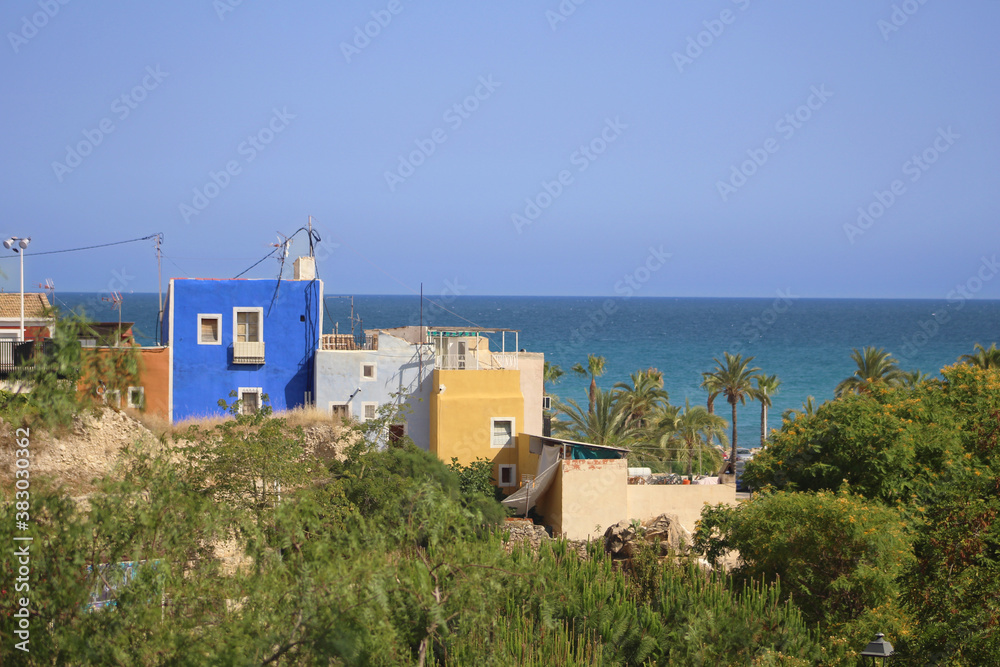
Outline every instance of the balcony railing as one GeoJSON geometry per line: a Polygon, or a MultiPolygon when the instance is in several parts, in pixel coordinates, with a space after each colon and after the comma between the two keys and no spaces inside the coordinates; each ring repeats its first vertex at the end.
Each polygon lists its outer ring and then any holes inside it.
{"type": "Polygon", "coordinates": [[[473,351],[463,355],[459,354],[438,355],[435,359],[435,367],[441,370],[518,370],[518,353],[514,352],[499,353],[485,350],[481,352],[473,351]]]}
{"type": "Polygon", "coordinates": [[[350,334],[325,334],[321,336],[320,350],[343,350],[347,351],[358,350],[378,350],[378,333],[366,333],[362,340],[350,334]]]}
{"type": "Polygon", "coordinates": [[[265,342],[240,342],[238,341],[233,343],[233,364],[261,364],[265,363],[265,342]]]}

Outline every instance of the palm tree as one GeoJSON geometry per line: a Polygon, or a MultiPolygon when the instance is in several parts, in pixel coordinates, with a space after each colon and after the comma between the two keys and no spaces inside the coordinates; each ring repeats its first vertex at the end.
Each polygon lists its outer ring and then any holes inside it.
{"type": "Polygon", "coordinates": [[[730,460],[724,466],[723,471],[731,462],[735,462],[737,443],[737,402],[744,405],[747,398],[753,400],[756,396],[756,391],[752,385],[753,376],[761,368],[749,366],[754,357],[743,358],[741,354],[734,355],[724,352],[724,362],[714,358],[717,366],[711,373],[715,378],[713,382],[717,382],[721,393],[731,405],[732,416],[731,425],[732,432],[730,460]]]}
{"type": "Polygon", "coordinates": [[[755,393],[755,397],[761,404],[761,446],[764,447],[766,443],[767,431],[767,410],[772,406],[771,396],[778,392],[781,382],[776,375],[769,376],[762,374],[755,377],[756,384],[755,393]]]}
{"type": "Polygon", "coordinates": [[[814,415],[816,412],[815,398],[813,396],[809,395],[802,405],[802,410],[789,409],[784,411],[782,414],[782,420],[795,420],[799,415],[810,416],[814,415]]]}
{"type": "Polygon", "coordinates": [[[564,372],[559,365],[553,364],[545,360],[543,368],[543,383],[556,384],[560,381],[564,374],[564,372]]]}
{"type": "Polygon", "coordinates": [[[595,408],[595,402],[597,391],[596,378],[604,374],[605,370],[605,357],[588,354],[588,365],[586,369],[579,363],[572,367],[572,371],[587,377],[588,375],[591,379],[589,391],[589,410],[592,414],[595,408]]]}
{"type": "Polygon", "coordinates": [[[663,389],[663,373],[654,368],[650,368],[644,371],[640,370],[630,375],[631,383],[623,382],[615,383],[614,388],[616,399],[628,416],[629,422],[641,428],[645,425],[646,417],[658,407],[668,404],[669,399],[668,392],[663,389]]]}
{"type": "Polygon", "coordinates": [[[892,387],[902,386],[905,374],[897,365],[895,358],[883,349],[869,346],[860,351],[855,348],[852,353],[852,357],[858,367],[854,374],[838,384],[835,390],[835,396],[839,397],[847,393],[869,393],[872,387],[876,385],[884,385],[892,387]]]}
{"type": "Polygon", "coordinates": [[[676,418],[676,424],[671,440],[681,445],[686,449],[688,461],[687,468],[687,474],[692,475],[694,453],[697,446],[698,449],[711,448],[711,440],[713,436],[719,438],[720,442],[725,442],[726,438],[725,432],[728,425],[725,420],[717,415],[711,414],[702,406],[691,407],[689,401],[686,401],[685,410],[676,418]]]}
{"type": "Polygon", "coordinates": [[[545,361],[543,367],[543,393],[547,395],[546,385],[553,385],[559,383],[564,373],[564,372],[559,365],[551,364],[547,361],[545,361]]]}
{"type": "Polygon", "coordinates": [[[717,377],[712,373],[706,372],[702,374],[703,380],[700,387],[704,389],[708,392],[706,407],[709,414],[714,414],[714,401],[722,389],[717,377]]]}
{"type": "Polygon", "coordinates": [[[919,369],[913,369],[915,370],[903,372],[901,380],[902,386],[913,389],[922,383],[932,379],[931,375],[920,371],[919,369]]]}
{"type": "Polygon", "coordinates": [[[973,365],[982,369],[996,368],[1000,368],[1000,349],[997,349],[996,343],[992,343],[988,349],[983,347],[980,343],[976,343],[974,347],[975,351],[973,354],[965,354],[960,356],[958,360],[959,362],[973,365]]]}
{"type": "Polygon", "coordinates": [[[640,433],[639,429],[629,423],[627,414],[620,407],[612,393],[596,390],[594,410],[585,412],[572,398],[565,403],[557,402],[555,408],[558,414],[566,417],[567,421],[559,420],[552,423],[553,436],[613,447],[629,447],[640,433]]]}

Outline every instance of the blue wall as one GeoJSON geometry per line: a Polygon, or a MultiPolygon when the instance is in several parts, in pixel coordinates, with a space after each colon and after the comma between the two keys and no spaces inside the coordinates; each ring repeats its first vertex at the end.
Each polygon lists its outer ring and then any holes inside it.
{"type": "Polygon", "coordinates": [[[301,406],[305,403],[305,393],[313,390],[314,360],[321,329],[322,283],[317,281],[271,280],[193,280],[173,279],[171,283],[164,339],[171,346],[173,358],[172,419],[176,421],[188,418],[224,413],[218,405],[219,398],[231,403],[230,392],[242,387],[261,387],[275,412],[301,406]],[[233,323],[235,307],[246,308],[263,307],[263,340],[265,344],[265,364],[232,364],[233,323]],[[198,314],[221,314],[221,345],[199,344],[198,314]]]}

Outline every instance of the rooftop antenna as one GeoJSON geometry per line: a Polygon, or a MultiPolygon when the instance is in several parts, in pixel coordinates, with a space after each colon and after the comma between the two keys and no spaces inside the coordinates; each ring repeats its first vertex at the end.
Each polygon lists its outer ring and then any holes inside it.
{"type": "Polygon", "coordinates": [[[55,306],[54,288],[54,284],[51,278],[47,278],[45,283],[38,283],[38,287],[46,291],[51,297],[52,305],[55,306]]]}
{"type": "Polygon", "coordinates": [[[122,336],[122,308],[123,298],[120,292],[111,292],[110,297],[102,297],[102,301],[112,302],[114,307],[118,309],[119,316],[118,331],[118,335],[116,339],[115,347],[119,347],[122,336]]]}
{"type": "Polygon", "coordinates": [[[161,246],[163,238],[163,233],[157,233],[154,237],[154,242],[157,259],[158,275],[158,315],[156,331],[156,340],[159,344],[160,330],[162,325],[163,307],[162,284],[162,251],[161,246]]]}
{"type": "Polygon", "coordinates": [[[312,217],[310,214],[308,217],[308,226],[309,248],[309,256],[314,258],[314,242],[312,226],[312,217]]]}

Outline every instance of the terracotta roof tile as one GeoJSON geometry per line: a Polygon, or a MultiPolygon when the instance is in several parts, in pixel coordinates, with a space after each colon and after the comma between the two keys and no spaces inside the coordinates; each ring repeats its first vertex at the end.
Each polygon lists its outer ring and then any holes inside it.
{"type": "MultiPolygon", "coordinates": [[[[24,293],[24,317],[33,319],[42,318],[45,312],[50,306],[46,293],[24,293]]],[[[21,305],[20,292],[16,293],[0,293],[0,318],[9,318],[20,319],[21,305]]]]}

